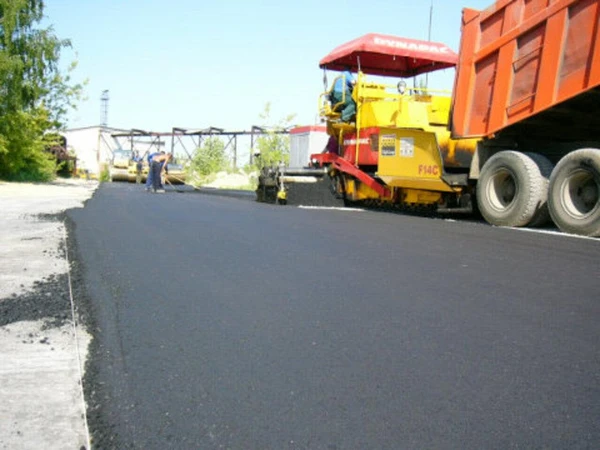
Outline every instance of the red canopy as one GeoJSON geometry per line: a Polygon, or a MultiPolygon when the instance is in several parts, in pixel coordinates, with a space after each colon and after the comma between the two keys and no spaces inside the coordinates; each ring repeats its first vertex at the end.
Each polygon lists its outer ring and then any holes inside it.
{"type": "Polygon", "coordinates": [[[440,43],[410,39],[380,34],[370,33],[351,41],[336,48],[319,62],[320,67],[325,69],[341,71],[345,70],[356,71],[360,68],[363,72],[367,74],[402,77],[409,77],[441,69],[455,66],[458,60],[458,55],[446,45],[440,43]]]}

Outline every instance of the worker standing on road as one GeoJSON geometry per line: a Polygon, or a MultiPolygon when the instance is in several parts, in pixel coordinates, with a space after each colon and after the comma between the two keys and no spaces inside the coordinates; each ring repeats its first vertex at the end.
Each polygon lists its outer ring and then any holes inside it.
{"type": "Polygon", "coordinates": [[[153,192],[158,193],[165,193],[164,187],[161,183],[163,174],[167,171],[167,166],[168,162],[172,159],[172,154],[165,154],[163,151],[159,154],[155,155],[152,159],[151,165],[150,169],[152,174],[152,178],[153,192]]]}
{"type": "Polygon", "coordinates": [[[160,154],[164,154],[164,151],[158,151],[160,152],[149,153],[147,159],[149,169],[147,179],[145,185],[145,189],[146,191],[150,191],[152,189],[153,185],[152,162],[152,159],[156,156],[160,154]]]}

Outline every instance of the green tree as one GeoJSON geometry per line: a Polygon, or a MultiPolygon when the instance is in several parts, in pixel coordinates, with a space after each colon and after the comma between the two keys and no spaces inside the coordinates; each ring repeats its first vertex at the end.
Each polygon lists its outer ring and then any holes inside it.
{"type": "Polygon", "coordinates": [[[72,85],[69,75],[74,65],[69,68],[66,75],[60,72],[59,63],[61,49],[71,46],[69,41],[58,39],[51,28],[40,28],[39,24],[43,17],[44,4],[43,0],[0,0],[0,177],[9,179],[32,180],[41,180],[53,177],[56,169],[55,162],[45,150],[49,145],[58,144],[46,132],[60,129],[67,111],[79,98],[83,87],[79,84],[72,85]]]}
{"type": "Polygon", "coordinates": [[[296,114],[289,115],[275,124],[272,123],[271,114],[271,106],[268,102],[265,106],[264,111],[260,114],[261,126],[265,133],[256,140],[254,149],[255,153],[260,151],[260,156],[256,158],[254,163],[258,169],[268,166],[274,166],[283,161],[286,165],[289,161],[290,141],[288,135],[280,132],[289,129],[296,114]]]}
{"type": "Polygon", "coordinates": [[[223,141],[218,136],[211,136],[203,141],[201,147],[197,148],[194,154],[192,162],[192,169],[202,176],[208,175],[228,169],[228,161],[223,141]]]}

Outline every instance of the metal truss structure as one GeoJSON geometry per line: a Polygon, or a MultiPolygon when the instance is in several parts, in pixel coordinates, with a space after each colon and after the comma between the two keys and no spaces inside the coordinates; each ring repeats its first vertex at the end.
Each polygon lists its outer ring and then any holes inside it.
{"type": "Polygon", "coordinates": [[[216,127],[210,127],[202,129],[191,129],[179,127],[173,127],[171,132],[156,132],[134,129],[124,132],[112,133],[111,137],[116,140],[121,148],[129,148],[134,149],[136,143],[143,142],[146,152],[143,156],[153,150],[157,151],[164,150],[165,144],[165,139],[170,139],[171,153],[180,155],[185,154],[184,158],[191,160],[196,149],[201,148],[204,140],[211,137],[217,136],[225,138],[225,151],[230,151],[233,169],[237,169],[238,161],[238,138],[243,136],[250,137],[250,147],[249,164],[253,163],[255,143],[258,137],[268,134],[289,134],[289,129],[269,129],[254,125],[248,130],[231,131],[216,127]]]}

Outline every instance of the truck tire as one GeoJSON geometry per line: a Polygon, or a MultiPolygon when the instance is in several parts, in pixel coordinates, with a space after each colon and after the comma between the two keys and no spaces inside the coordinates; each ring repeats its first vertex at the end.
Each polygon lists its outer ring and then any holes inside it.
{"type": "Polygon", "coordinates": [[[552,169],[552,164],[542,155],[530,153],[523,153],[515,151],[502,151],[492,156],[483,166],[477,185],[476,193],[478,208],[481,214],[488,223],[499,226],[523,227],[531,224],[537,227],[547,219],[547,212],[548,178],[552,169]]]}
{"type": "Polygon", "coordinates": [[[549,179],[555,165],[546,157],[540,154],[534,153],[524,153],[528,156],[536,163],[542,177],[541,182],[542,196],[536,213],[528,225],[530,227],[542,227],[548,224],[552,221],[549,211],[548,204],[548,193],[549,179]]]}
{"type": "Polygon", "coordinates": [[[600,149],[585,148],[570,153],[563,157],[556,166],[551,175],[549,187],[549,211],[554,222],[562,232],[596,237],[600,236],[600,149]]]}

